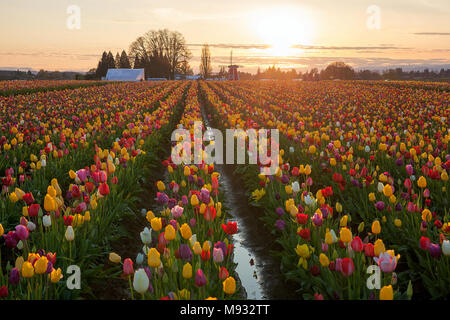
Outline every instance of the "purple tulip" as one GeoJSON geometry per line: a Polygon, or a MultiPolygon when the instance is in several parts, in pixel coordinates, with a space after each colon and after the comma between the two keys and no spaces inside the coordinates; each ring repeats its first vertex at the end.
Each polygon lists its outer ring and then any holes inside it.
{"type": "Polygon", "coordinates": [[[21,225],[17,225],[15,228],[16,230],[16,237],[20,240],[25,240],[27,239],[29,235],[29,231],[28,230],[25,226],[21,225]]]}
{"type": "Polygon", "coordinates": [[[383,201],[379,201],[375,203],[375,206],[377,210],[382,211],[385,209],[385,203],[383,201]]]}
{"type": "Polygon", "coordinates": [[[13,268],[10,273],[9,282],[13,285],[17,285],[19,283],[20,279],[20,274],[17,268],[13,268]]]}
{"type": "Polygon", "coordinates": [[[285,212],[284,212],[283,208],[279,207],[276,209],[276,214],[280,217],[284,215],[285,212]]]}
{"type": "Polygon", "coordinates": [[[186,261],[191,261],[192,259],[192,252],[188,245],[186,244],[180,244],[178,252],[181,258],[182,259],[186,261]]]}
{"type": "Polygon", "coordinates": [[[284,220],[278,219],[275,224],[276,228],[280,230],[286,229],[285,228],[286,224],[284,220]]]}
{"type": "Polygon", "coordinates": [[[200,269],[199,268],[196,272],[195,277],[195,284],[198,288],[199,287],[206,285],[206,278],[204,272],[200,269]]]}
{"type": "Polygon", "coordinates": [[[183,205],[186,206],[188,203],[188,199],[186,195],[183,195],[181,199],[183,205]]]}
{"type": "Polygon", "coordinates": [[[429,245],[428,250],[430,254],[433,258],[439,258],[441,255],[441,249],[439,245],[437,244],[430,244],[430,247],[429,245]]]}
{"type": "Polygon", "coordinates": [[[406,171],[409,176],[413,175],[414,174],[414,170],[412,165],[411,164],[407,164],[409,165],[406,165],[406,171]]]}

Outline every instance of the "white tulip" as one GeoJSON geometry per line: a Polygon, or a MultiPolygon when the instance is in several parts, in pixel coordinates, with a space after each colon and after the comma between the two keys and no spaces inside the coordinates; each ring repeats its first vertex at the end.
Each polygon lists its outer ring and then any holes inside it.
{"type": "Polygon", "coordinates": [[[300,191],[300,186],[298,182],[299,181],[294,181],[292,184],[292,188],[293,192],[297,193],[298,192],[300,191]]]}
{"type": "Polygon", "coordinates": [[[23,242],[20,240],[17,244],[16,248],[20,250],[22,250],[24,245],[23,246],[23,242]]]}
{"type": "Polygon", "coordinates": [[[149,286],[149,279],[144,269],[141,268],[136,271],[134,276],[133,283],[133,287],[138,293],[143,294],[148,290],[149,286]]]}
{"type": "Polygon", "coordinates": [[[152,240],[151,235],[151,231],[146,227],[143,229],[145,230],[140,233],[141,240],[145,245],[150,244],[152,240]]]}
{"type": "Polygon", "coordinates": [[[43,217],[43,223],[44,227],[50,227],[52,223],[51,221],[51,217],[50,215],[46,215],[44,216],[43,217]]]}
{"type": "Polygon", "coordinates": [[[450,256],[450,241],[448,240],[444,240],[442,246],[442,251],[445,256],[450,256]]]}
{"type": "Polygon", "coordinates": [[[73,241],[74,239],[74,231],[72,226],[68,226],[65,233],[65,237],[67,241],[73,241]]]}
{"type": "Polygon", "coordinates": [[[144,255],[142,253],[138,253],[137,257],[136,258],[136,263],[138,264],[142,264],[144,260],[144,255]]]}
{"type": "Polygon", "coordinates": [[[378,192],[381,192],[379,193],[383,192],[384,186],[382,182],[378,182],[377,188],[378,192]]]}

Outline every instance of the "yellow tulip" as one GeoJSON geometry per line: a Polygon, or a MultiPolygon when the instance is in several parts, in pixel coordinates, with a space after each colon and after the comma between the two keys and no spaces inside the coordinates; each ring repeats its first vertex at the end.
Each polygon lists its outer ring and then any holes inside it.
{"type": "Polygon", "coordinates": [[[48,263],[48,259],[44,256],[42,257],[40,257],[36,262],[34,266],[36,274],[42,274],[46,272],[48,263]]]}
{"type": "Polygon", "coordinates": [[[195,242],[193,246],[193,250],[194,254],[199,255],[202,253],[202,249],[199,242],[197,242],[199,241],[195,242]]]}
{"type": "Polygon", "coordinates": [[[393,290],[392,285],[388,285],[390,286],[385,286],[381,288],[380,293],[380,300],[393,300],[393,290]]]}
{"type": "Polygon", "coordinates": [[[352,234],[349,228],[343,227],[340,232],[340,240],[345,243],[348,243],[352,241],[352,234]]]}
{"type": "Polygon", "coordinates": [[[57,206],[55,201],[53,197],[51,195],[47,194],[46,195],[44,199],[44,209],[49,212],[51,211],[55,211],[57,210],[57,206]]]}
{"type": "Polygon", "coordinates": [[[151,220],[151,226],[154,231],[160,231],[162,228],[162,223],[161,218],[158,218],[156,217],[151,220]]]}
{"type": "Polygon", "coordinates": [[[151,248],[148,253],[148,265],[151,267],[159,267],[161,263],[160,257],[160,253],[155,248],[151,248]]]}
{"type": "Polygon", "coordinates": [[[49,276],[52,283],[57,283],[62,277],[62,272],[60,268],[56,269],[53,269],[53,270],[49,276]]]}
{"type": "Polygon", "coordinates": [[[16,203],[19,199],[16,193],[15,192],[11,192],[13,193],[10,193],[9,198],[11,202],[16,203]]]}
{"type": "Polygon", "coordinates": [[[386,184],[383,189],[383,194],[387,197],[389,198],[392,194],[393,195],[392,189],[390,185],[388,184],[386,184]]]}
{"type": "Polygon", "coordinates": [[[23,263],[22,268],[22,276],[25,278],[29,278],[33,277],[34,273],[34,269],[33,265],[29,262],[27,261],[23,263]]]}
{"type": "Polygon", "coordinates": [[[121,262],[121,256],[120,256],[117,254],[113,252],[112,251],[109,255],[109,260],[113,263],[117,264],[121,262]]]}
{"type": "Polygon", "coordinates": [[[174,240],[176,235],[176,232],[174,228],[171,224],[168,224],[165,229],[164,236],[165,239],[169,241],[174,240]]]}
{"type": "Polygon", "coordinates": [[[191,229],[187,223],[185,223],[181,226],[180,230],[181,236],[185,239],[187,240],[191,238],[192,234],[192,230],[191,229]]]}
{"type": "Polygon", "coordinates": [[[425,188],[427,186],[427,182],[425,178],[422,176],[418,179],[417,183],[420,188],[425,188]]]}
{"type": "Polygon", "coordinates": [[[401,227],[402,225],[402,221],[401,220],[397,218],[397,219],[394,220],[394,225],[397,227],[401,227]]]}
{"type": "Polygon", "coordinates": [[[319,257],[320,264],[324,267],[328,267],[330,263],[330,262],[327,256],[323,253],[321,253],[319,257]]]}
{"type": "Polygon", "coordinates": [[[223,282],[223,291],[227,294],[234,294],[236,290],[236,282],[234,278],[230,276],[223,282]]]}
{"type": "Polygon", "coordinates": [[[381,226],[379,220],[375,220],[372,224],[372,225],[371,229],[373,234],[379,234],[381,231],[381,226]]]}
{"type": "Polygon", "coordinates": [[[0,225],[0,238],[4,233],[4,229],[1,223],[0,225]]]}
{"type": "Polygon", "coordinates": [[[383,239],[377,239],[374,244],[374,253],[376,257],[379,257],[380,254],[385,252],[386,251],[385,246],[382,240],[383,239]]]}
{"type": "Polygon", "coordinates": [[[190,263],[186,263],[183,267],[182,271],[182,275],[184,279],[188,279],[192,278],[192,265],[190,263]]]}

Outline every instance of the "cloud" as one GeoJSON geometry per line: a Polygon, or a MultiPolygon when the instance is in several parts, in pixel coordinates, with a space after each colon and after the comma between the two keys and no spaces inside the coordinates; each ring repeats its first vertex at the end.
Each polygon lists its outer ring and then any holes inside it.
{"type": "MultiPolygon", "coordinates": [[[[357,50],[355,51],[364,50],[408,50],[412,48],[407,47],[402,47],[391,45],[369,46],[324,46],[304,45],[298,44],[296,45],[292,45],[292,48],[307,50],[357,50]]],[[[267,49],[273,47],[268,44],[229,44],[219,43],[217,44],[207,44],[213,48],[219,48],[242,49],[267,49]]],[[[204,44],[188,44],[188,46],[193,47],[200,47],[204,44]]]]}
{"type": "MultiPolygon", "coordinates": [[[[267,49],[271,47],[270,45],[264,44],[224,44],[218,43],[220,44],[207,44],[212,48],[218,48],[243,49],[267,49]]],[[[186,44],[190,47],[200,47],[204,45],[205,44],[186,44]]]]}
{"type": "Polygon", "coordinates": [[[450,34],[450,32],[419,32],[415,33],[412,34],[416,35],[432,35],[445,36],[449,36],[450,34]]]}

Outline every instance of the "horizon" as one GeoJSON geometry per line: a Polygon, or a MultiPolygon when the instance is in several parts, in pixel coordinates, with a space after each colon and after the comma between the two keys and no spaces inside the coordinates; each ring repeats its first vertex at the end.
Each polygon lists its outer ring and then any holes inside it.
{"type": "Polygon", "coordinates": [[[229,62],[230,50],[233,50],[233,61],[242,66],[241,71],[254,74],[259,66],[263,69],[273,65],[282,69],[295,69],[303,72],[313,68],[324,69],[329,62],[342,61],[357,69],[381,70],[398,67],[417,70],[426,68],[436,70],[450,65],[449,52],[450,23],[447,18],[450,11],[450,2],[440,0],[430,0],[398,1],[394,4],[381,0],[376,2],[347,0],[343,3],[335,3],[330,0],[316,4],[306,1],[300,3],[292,1],[247,1],[244,5],[232,0],[224,4],[212,3],[202,0],[197,0],[194,6],[178,0],[167,1],[162,7],[145,0],[135,0],[132,5],[118,0],[89,2],[85,0],[69,1],[58,1],[52,0],[36,3],[30,0],[20,1],[4,0],[0,5],[0,27],[8,32],[1,33],[0,68],[85,72],[96,67],[103,51],[119,52],[128,51],[130,43],[149,30],[164,29],[179,31],[184,37],[193,56],[189,63],[196,74],[199,68],[201,47],[206,42],[210,46],[213,71],[217,72],[220,66],[229,62]],[[80,29],[69,29],[67,23],[73,12],[67,10],[74,5],[80,9],[80,29]]]}

